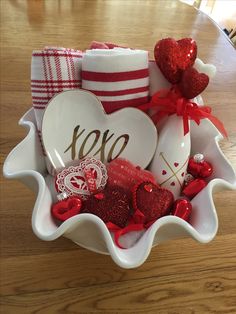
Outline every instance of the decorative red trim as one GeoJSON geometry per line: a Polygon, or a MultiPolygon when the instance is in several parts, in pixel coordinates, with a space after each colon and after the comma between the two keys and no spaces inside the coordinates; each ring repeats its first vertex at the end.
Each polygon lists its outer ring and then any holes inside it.
{"type": "Polygon", "coordinates": [[[144,68],[146,69],[134,70],[136,71],[120,72],[113,72],[113,73],[85,71],[81,71],[81,78],[84,80],[94,81],[103,82],[114,82],[132,80],[144,78],[149,76],[148,68],[144,68]]]}
{"type": "Polygon", "coordinates": [[[148,97],[143,97],[141,98],[133,99],[117,101],[102,101],[103,106],[106,112],[109,113],[110,113],[116,110],[126,107],[135,107],[139,106],[139,105],[147,102],[148,101],[148,97]]]}

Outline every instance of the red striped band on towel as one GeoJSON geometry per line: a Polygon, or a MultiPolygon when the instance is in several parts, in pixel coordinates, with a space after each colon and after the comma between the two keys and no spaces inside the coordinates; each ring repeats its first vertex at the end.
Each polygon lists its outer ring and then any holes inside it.
{"type": "Polygon", "coordinates": [[[82,70],[81,72],[81,76],[82,80],[85,80],[99,82],[114,82],[132,80],[140,79],[145,78],[149,76],[148,68],[144,68],[146,69],[134,70],[136,71],[120,72],[115,72],[111,73],[103,72],[98,72],[86,71],[82,70]]]}

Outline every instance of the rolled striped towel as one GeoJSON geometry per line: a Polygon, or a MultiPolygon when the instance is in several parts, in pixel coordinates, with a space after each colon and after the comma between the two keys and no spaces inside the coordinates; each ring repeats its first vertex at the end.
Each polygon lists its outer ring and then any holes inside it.
{"type": "Polygon", "coordinates": [[[42,50],[33,51],[32,55],[31,72],[31,86],[33,107],[34,109],[37,123],[37,127],[40,135],[43,113],[50,99],[56,94],[62,91],[81,87],[81,62],[83,54],[82,51],[64,48],[50,47],[46,47],[42,50]]]}
{"type": "Polygon", "coordinates": [[[82,64],[82,70],[81,74],[82,82],[82,88],[90,91],[96,95],[101,101],[106,112],[110,113],[116,110],[126,107],[136,107],[147,102],[149,93],[149,80],[148,57],[148,52],[143,50],[136,50],[125,48],[116,47],[113,49],[97,49],[87,50],[83,57],[82,64]]]}

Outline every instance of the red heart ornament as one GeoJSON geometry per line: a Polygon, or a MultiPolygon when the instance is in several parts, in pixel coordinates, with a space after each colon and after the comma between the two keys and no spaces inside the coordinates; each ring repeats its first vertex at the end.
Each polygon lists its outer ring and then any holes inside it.
{"type": "Polygon", "coordinates": [[[179,199],[175,201],[173,205],[172,215],[177,216],[181,218],[186,221],[188,221],[190,217],[192,211],[192,207],[191,202],[185,199],[179,199]]]}
{"type": "Polygon", "coordinates": [[[181,79],[183,71],[194,64],[197,54],[197,47],[196,43],[193,39],[189,38],[185,38],[177,41],[171,38],[166,38],[158,41],[154,49],[154,54],[156,62],[161,71],[165,77],[170,83],[174,84],[178,83],[181,79]]]}
{"type": "Polygon", "coordinates": [[[130,193],[130,191],[133,187],[133,186],[142,181],[150,181],[154,183],[155,183],[155,179],[153,175],[150,171],[144,170],[139,167],[137,167],[127,160],[122,158],[118,158],[116,159],[115,159],[107,165],[108,179],[108,183],[111,185],[117,185],[125,189],[127,193],[130,193]]]}
{"type": "Polygon", "coordinates": [[[107,186],[106,189],[94,195],[91,195],[88,200],[84,202],[83,213],[90,213],[95,215],[102,219],[106,223],[111,222],[116,225],[122,228],[126,225],[131,213],[131,209],[129,205],[130,200],[124,189],[120,187],[115,187],[107,186]]]}
{"type": "Polygon", "coordinates": [[[161,188],[152,182],[146,181],[139,184],[134,187],[133,192],[132,198],[133,206],[135,211],[140,211],[144,216],[144,223],[147,223],[151,221],[156,220],[161,217],[165,215],[169,214],[171,206],[174,200],[173,194],[169,190],[161,188]]]}
{"type": "Polygon", "coordinates": [[[54,218],[55,218],[60,221],[64,221],[75,215],[79,214],[81,209],[82,203],[81,199],[77,197],[70,197],[70,198],[58,202],[52,205],[51,212],[54,218]]]}
{"type": "Polygon", "coordinates": [[[182,78],[179,84],[180,91],[182,92],[183,96],[189,99],[191,99],[195,97],[201,93],[207,86],[209,82],[209,77],[204,73],[200,73],[195,69],[192,66],[184,71],[182,78]]]}

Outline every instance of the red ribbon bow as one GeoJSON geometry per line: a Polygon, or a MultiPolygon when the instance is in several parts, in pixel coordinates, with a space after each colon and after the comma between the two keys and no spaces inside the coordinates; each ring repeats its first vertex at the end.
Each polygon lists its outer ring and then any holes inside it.
{"type": "Polygon", "coordinates": [[[175,114],[183,117],[183,121],[184,135],[189,132],[189,125],[188,120],[190,119],[195,121],[199,126],[201,118],[202,119],[208,118],[227,139],[227,133],[222,122],[217,118],[211,114],[211,107],[205,106],[200,107],[195,103],[190,100],[183,97],[177,86],[172,86],[170,90],[161,90],[154,94],[150,102],[150,103],[145,104],[138,107],[143,111],[150,109],[159,109],[152,117],[154,123],[159,122],[163,117],[168,116],[175,114]]]}

